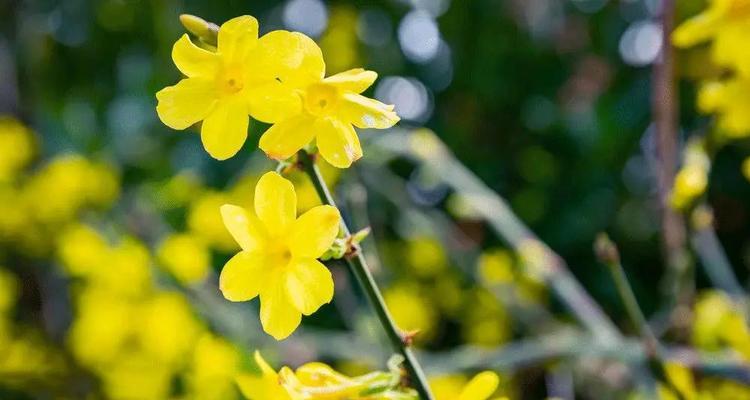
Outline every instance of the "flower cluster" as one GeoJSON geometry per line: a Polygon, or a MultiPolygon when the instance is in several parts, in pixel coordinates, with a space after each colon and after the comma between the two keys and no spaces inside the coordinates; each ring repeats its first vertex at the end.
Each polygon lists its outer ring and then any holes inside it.
{"type": "Polygon", "coordinates": [[[280,30],[270,32],[259,38],[257,20],[250,16],[241,16],[228,21],[219,28],[215,47],[207,45],[200,47],[192,42],[186,33],[173,46],[172,57],[177,67],[186,77],[177,84],[157,92],[159,118],[168,126],[182,130],[202,120],[201,138],[206,151],[216,159],[223,160],[231,157],[239,151],[247,137],[249,117],[272,125],[261,137],[259,146],[269,157],[280,160],[287,159],[314,140],[321,155],[332,165],[344,169],[363,155],[355,127],[384,129],[393,126],[399,119],[392,107],[361,95],[375,81],[377,73],[361,69],[352,69],[326,78],[322,52],[313,40],[301,33],[280,30]]]}

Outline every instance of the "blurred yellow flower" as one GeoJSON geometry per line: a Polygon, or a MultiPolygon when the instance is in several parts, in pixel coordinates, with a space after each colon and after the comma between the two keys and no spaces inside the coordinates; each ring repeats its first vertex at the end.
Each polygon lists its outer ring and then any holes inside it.
{"type": "Polygon", "coordinates": [[[356,63],[358,58],[358,50],[359,40],[357,36],[358,16],[356,10],[349,5],[336,5],[331,8],[330,16],[327,29],[320,40],[320,45],[327,60],[327,68],[330,72],[337,73],[353,67],[356,63]]]}
{"type": "Polygon", "coordinates": [[[77,277],[87,276],[94,273],[95,269],[103,267],[102,262],[108,250],[108,245],[102,236],[95,229],[83,224],[76,223],[66,227],[58,237],[58,256],[66,272],[72,276],[77,277]]]}
{"type": "Polygon", "coordinates": [[[712,81],[701,86],[698,96],[698,109],[704,113],[712,113],[717,115],[717,126],[719,130],[717,133],[727,139],[735,139],[747,137],[750,133],[750,115],[747,111],[750,107],[750,100],[746,94],[750,88],[750,79],[743,77],[734,77],[723,81],[712,81]]]}
{"type": "Polygon", "coordinates": [[[406,252],[406,258],[409,264],[413,269],[416,275],[423,277],[427,277],[436,275],[440,273],[447,267],[448,263],[447,257],[441,243],[433,237],[427,236],[421,236],[410,239],[407,243],[406,252]]]}
{"type": "Polygon", "coordinates": [[[188,377],[188,388],[192,398],[198,400],[230,400],[236,398],[235,379],[240,367],[240,353],[232,344],[221,338],[205,332],[195,345],[190,373],[188,377]]]}
{"type": "Polygon", "coordinates": [[[0,115],[0,182],[4,182],[14,180],[15,176],[30,162],[34,155],[35,149],[35,141],[32,133],[27,127],[11,116],[0,115]]]}
{"type": "Polygon", "coordinates": [[[396,323],[401,330],[408,332],[419,332],[414,339],[418,342],[426,340],[433,336],[438,323],[438,315],[436,315],[433,304],[424,296],[420,293],[419,288],[415,285],[405,283],[401,283],[385,288],[383,293],[384,299],[396,323]]]}
{"type": "Polygon", "coordinates": [[[320,48],[307,36],[297,33],[286,35],[281,30],[267,34],[261,40],[265,42],[258,48],[262,59],[271,57],[271,52],[285,68],[270,71],[278,82],[279,87],[252,107],[254,118],[274,125],[266,131],[260,139],[259,146],[269,157],[280,160],[289,158],[314,139],[323,158],[332,165],[339,168],[346,168],[362,156],[362,149],[356,132],[353,127],[382,129],[390,127],[399,121],[393,107],[360,95],[363,91],[373,84],[377,77],[376,72],[359,69],[354,69],[325,78],[325,66],[320,48]],[[273,97],[287,99],[282,107],[273,97]]]}
{"type": "Polygon", "coordinates": [[[514,263],[512,254],[508,250],[502,249],[495,249],[484,252],[480,256],[478,262],[478,277],[485,285],[509,284],[513,282],[513,265],[514,263]]]}
{"type": "Polygon", "coordinates": [[[457,375],[448,375],[430,379],[430,385],[436,400],[487,400],[496,392],[499,385],[499,378],[497,374],[491,371],[485,371],[478,374],[468,382],[463,376],[457,375]]]}
{"type": "Polygon", "coordinates": [[[183,79],[177,84],[161,90],[156,95],[158,101],[157,112],[163,123],[174,129],[182,130],[202,120],[201,137],[204,148],[213,157],[220,160],[230,158],[238,152],[246,140],[249,120],[248,115],[248,97],[256,83],[250,65],[256,62],[254,49],[258,43],[258,23],[255,18],[245,15],[228,20],[219,28],[217,51],[213,52],[201,48],[193,44],[186,33],[173,46],[172,57],[177,67],[187,78],[183,79]]]}
{"type": "Polygon", "coordinates": [[[674,30],[672,38],[674,44],[679,47],[690,47],[708,41],[712,41],[712,52],[714,60],[717,64],[732,67],[743,73],[750,73],[750,50],[746,45],[746,39],[750,33],[750,0],[711,0],[708,8],[700,14],[686,21],[674,30]]]}
{"type": "Polygon", "coordinates": [[[194,235],[186,233],[168,235],[161,243],[157,251],[158,257],[161,265],[169,272],[181,283],[187,285],[202,281],[208,274],[210,270],[210,252],[204,242],[194,235]]]}
{"type": "Polygon", "coordinates": [[[5,269],[0,267],[0,318],[2,318],[4,314],[12,309],[16,302],[20,287],[18,280],[15,276],[5,269]]]}
{"type": "Polygon", "coordinates": [[[90,161],[78,155],[64,155],[54,159],[32,176],[22,190],[22,200],[28,207],[31,215],[37,222],[52,224],[65,222],[73,218],[83,207],[107,207],[119,196],[119,181],[114,170],[105,164],[90,161]]]}
{"type": "Polygon", "coordinates": [[[230,201],[230,197],[223,193],[212,191],[207,191],[202,193],[193,201],[188,212],[187,219],[188,226],[191,233],[200,237],[203,241],[219,250],[226,252],[236,251],[238,246],[224,226],[219,208],[224,204],[230,201]]]}
{"type": "Polygon", "coordinates": [[[299,325],[302,314],[310,315],[333,298],[333,282],[330,271],[316,259],[330,248],[339,231],[340,216],[336,208],[325,205],[315,207],[296,218],[296,195],[292,184],[275,172],[267,172],[257,183],[254,201],[254,213],[248,212],[244,208],[228,204],[221,207],[224,224],[242,249],[225,265],[220,277],[220,287],[225,297],[232,301],[247,301],[259,296],[261,301],[260,317],[264,330],[278,340],[288,337],[299,325]]]}

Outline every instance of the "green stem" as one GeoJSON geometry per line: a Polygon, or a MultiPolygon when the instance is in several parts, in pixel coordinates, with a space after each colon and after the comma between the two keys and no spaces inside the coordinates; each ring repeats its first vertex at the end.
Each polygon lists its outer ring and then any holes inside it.
{"type": "MultiPolygon", "coordinates": [[[[401,334],[389,312],[375,280],[369,270],[365,259],[361,251],[356,251],[353,255],[345,257],[344,260],[352,271],[369,301],[373,307],[380,322],[383,327],[394,350],[404,357],[404,366],[412,384],[419,394],[420,398],[424,400],[433,400],[425,375],[417,359],[408,342],[401,334]]],[[[297,155],[302,168],[311,180],[322,202],[335,207],[336,205],[330,191],[312,157],[304,150],[300,150],[297,155]]],[[[342,219],[341,227],[346,237],[350,237],[350,230],[342,219]]]]}

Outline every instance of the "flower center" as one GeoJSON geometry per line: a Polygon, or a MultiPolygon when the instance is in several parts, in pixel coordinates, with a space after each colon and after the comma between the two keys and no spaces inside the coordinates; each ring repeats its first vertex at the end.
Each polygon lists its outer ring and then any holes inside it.
{"type": "Polygon", "coordinates": [[[241,68],[234,66],[229,66],[222,69],[217,78],[217,82],[222,92],[226,94],[233,94],[241,91],[244,87],[244,77],[241,68]]]}
{"type": "Polygon", "coordinates": [[[284,266],[288,265],[292,258],[291,252],[289,248],[286,244],[281,241],[277,239],[276,243],[272,245],[268,252],[269,256],[272,259],[273,265],[280,265],[284,266]]]}
{"type": "Polygon", "coordinates": [[[305,97],[305,107],[308,112],[316,116],[321,116],[330,115],[336,108],[338,101],[339,94],[336,88],[330,85],[319,83],[308,86],[305,97]]]}

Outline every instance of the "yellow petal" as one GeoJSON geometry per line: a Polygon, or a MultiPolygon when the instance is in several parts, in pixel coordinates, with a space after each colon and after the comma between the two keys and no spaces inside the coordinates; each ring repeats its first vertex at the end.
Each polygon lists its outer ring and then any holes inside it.
{"type": "Polygon", "coordinates": [[[264,331],[273,337],[277,340],[282,340],[291,335],[301,322],[301,312],[292,304],[286,291],[286,286],[280,281],[270,282],[261,294],[260,318],[264,331]]]}
{"type": "Polygon", "coordinates": [[[205,118],[201,131],[201,137],[203,145],[207,152],[214,158],[218,160],[224,160],[233,156],[240,150],[246,139],[249,120],[245,104],[241,101],[237,99],[231,98],[222,101],[218,103],[212,113],[205,118]]]}
{"type": "Polygon", "coordinates": [[[377,73],[373,71],[365,70],[361,68],[356,68],[325,78],[324,82],[331,84],[343,91],[348,91],[356,93],[361,93],[372,85],[377,78],[377,73]]]}
{"type": "Polygon", "coordinates": [[[300,312],[305,315],[310,315],[319,309],[323,304],[327,304],[332,300],[334,292],[334,283],[330,272],[323,264],[316,260],[311,258],[305,258],[303,259],[294,259],[289,266],[289,270],[286,275],[286,289],[291,302],[296,308],[300,312]]]}
{"type": "Polygon", "coordinates": [[[270,127],[261,137],[259,143],[259,147],[271,158],[279,160],[284,160],[292,156],[306,145],[311,142],[315,135],[313,124],[314,120],[310,117],[306,115],[299,115],[289,119],[279,122],[270,127]]]}
{"type": "Polygon", "coordinates": [[[458,400],[486,400],[496,391],[499,384],[499,378],[496,373],[489,371],[484,371],[475,376],[464,388],[459,396],[458,400]]]}
{"type": "Polygon", "coordinates": [[[244,208],[229,204],[223,204],[220,209],[224,224],[227,229],[243,250],[248,251],[256,250],[262,246],[267,237],[265,230],[262,224],[255,215],[247,212],[244,208]]]}
{"type": "Polygon", "coordinates": [[[250,300],[258,295],[267,275],[266,260],[260,252],[255,252],[241,251],[231,258],[225,265],[220,274],[220,288],[225,298],[231,301],[237,302],[250,300]]]}
{"type": "Polygon", "coordinates": [[[174,45],[172,51],[172,57],[178,69],[185,75],[189,77],[203,77],[211,79],[215,76],[219,65],[219,58],[216,54],[203,49],[193,44],[188,35],[184,34],[174,45]]]}
{"type": "Polygon", "coordinates": [[[248,100],[250,108],[250,113],[253,118],[266,123],[273,123],[282,121],[300,113],[302,110],[302,103],[301,98],[297,91],[288,84],[282,83],[275,79],[272,79],[252,88],[248,95],[248,100]]]}
{"type": "Polygon", "coordinates": [[[250,67],[256,76],[272,79],[276,78],[290,89],[303,87],[322,80],[325,73],[325,65],[321,50],[314,41],[302,33],[277,30],[268,33],[260,38],[257,50],[254,54],[253,62],[250,67]]]}
{"type": "Polygon", "coordinates": [[[314,207],[300,216],[293,224],[289,234],[288,245],[292,253],[293,257],[316,258],[320,257],[323,253],[331,247],[339,231],[340,217],[339,211],[335,207],[328,205],[324,205],[314,207]]]}
{"type": "Polygon", "coordinates": [[[157,112],[162,122],[173,129],[182,130],[202,120],[211,113],[218,101],[213,82],[202,78],[190,78],[181,80],[177,85],[167,87],[156,93],[156,97],[158,101],[157,108],[157,112]]]}
{"type": "Polygon", "coordinates": [[[675,46],[684,48],[696,45],[709,39],[716,31],[719,25],[713,14],[701,14],[686,21],[676,28],[672,34],[672,41],[675,46]]]}
{"type": "Polygon", "coordinates": [[[243,63],[251,55],[251,51],[255,48],[258,42],[258,22],[253,16],[244,15],[232,19],[222,24],[219,30],[217,47],[218,53],[230,63],[243,63]]]}
{"type": "Polygon", "coordinates": [[[362,156],[362,149],[358,137],[351,124],[336,119],[328,118],[317,119],[313,127],[316,133],[317,145],[320,153],[327,162],[337,168],[348,168],[351,164],[362,156]]]}
{"type": "Polygon", "coordinates": [[[296,214],[296,195],[294,189],[293,184],[274,171],[265,173],[257,183],[254,199],[254,205],[256,214],[262,222],[270,235],[275,237],[285,233],[295,220],[296,214]]]}
{"type": "Polygon", "coordinates": [[[393,111],[393,106],[357,94],[349,93],[345,93],[342,97],[340,112],[343,120],[349,122],[359,128],[369,128],[382,129],[389,128],[397,123],[400,119],[397,114],[393,111]]]}

